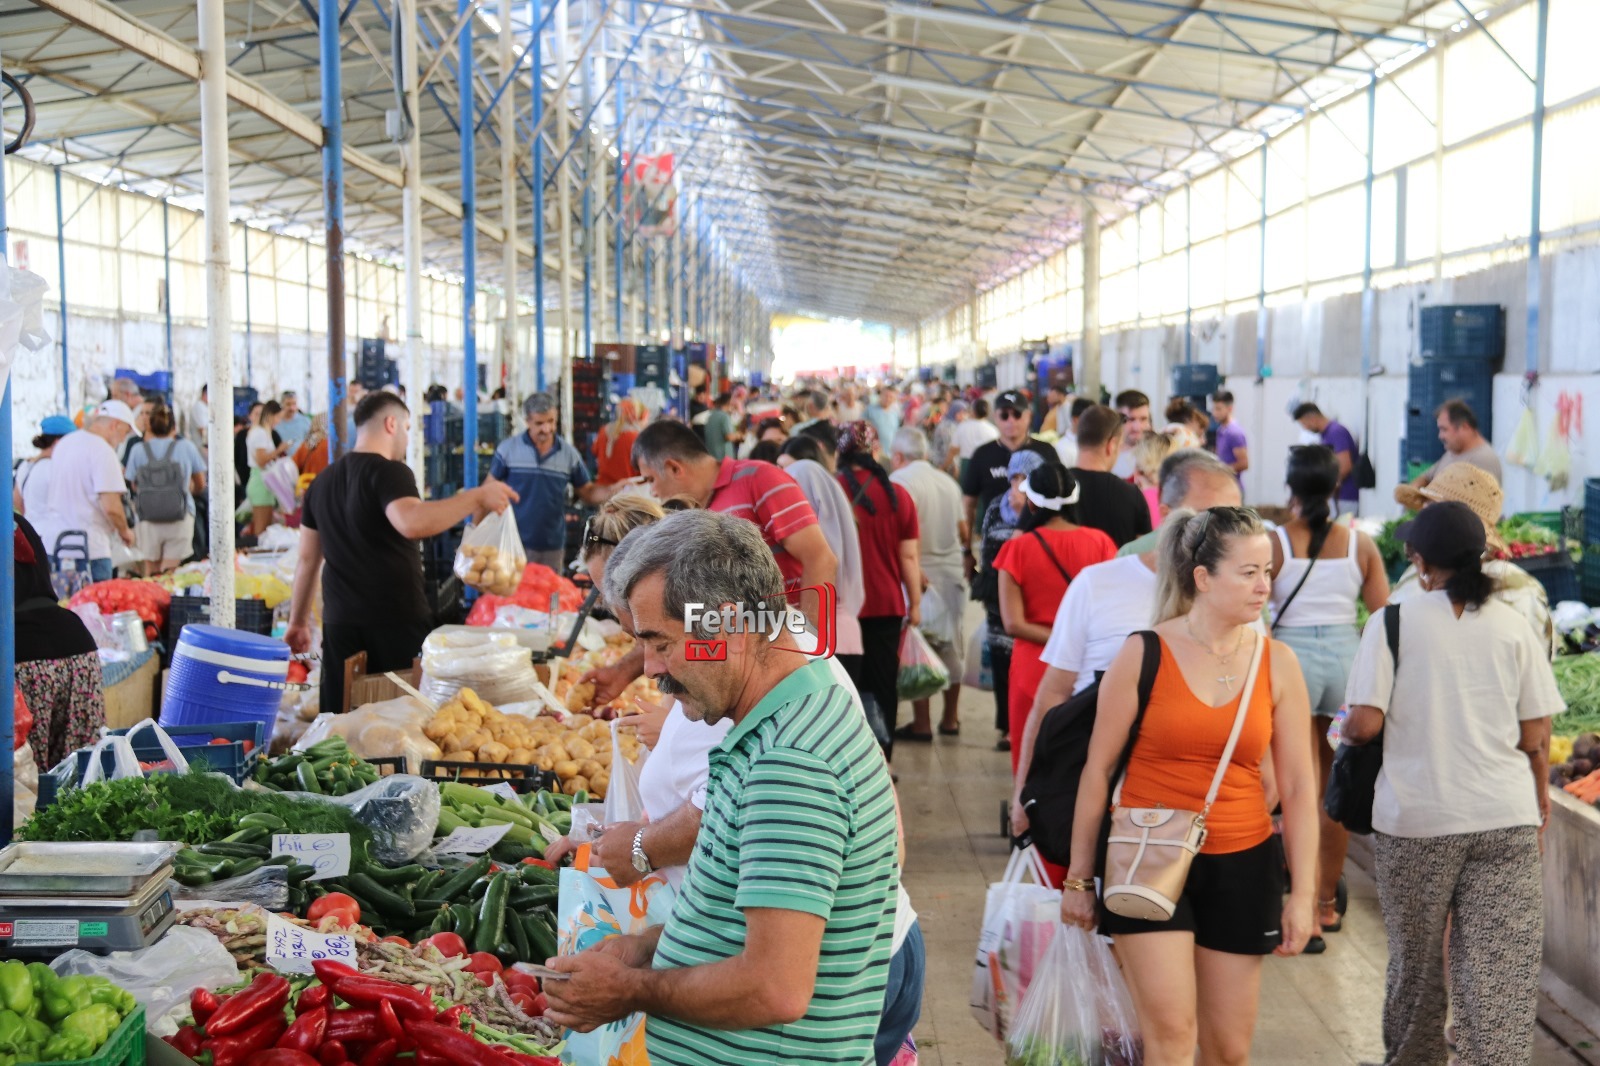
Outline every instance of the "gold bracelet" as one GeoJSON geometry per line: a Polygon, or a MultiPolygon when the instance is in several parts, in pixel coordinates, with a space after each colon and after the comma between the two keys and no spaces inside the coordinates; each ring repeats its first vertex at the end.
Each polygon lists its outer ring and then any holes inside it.
{"type": "Polygon", "coordinates": [[[1096,889],[1092,879],[1065,879],[1062,884],[1063,891],[1084,892],[1092,892],[1096,889]]]}

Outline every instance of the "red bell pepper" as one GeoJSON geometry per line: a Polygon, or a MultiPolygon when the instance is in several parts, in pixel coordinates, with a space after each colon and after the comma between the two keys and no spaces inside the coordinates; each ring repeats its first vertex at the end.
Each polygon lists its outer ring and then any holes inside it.
{"type": "Polygon", "coordinates": [[[192,1059],[201,1054],[203,1038],[200,1032],[193,1026],[186,1026],[179,1029],[177,1033],[163,1039],[171,1046],[187,1057],[192,1059]]]}
{"type": "Polygon", "coordinates": [[[281,1015],[273,1015],[259,1022],[249,1029],[230,1036],[214,1037],[204,1042],[201,1049],[212,1053],[212,1066],[244,1066],[253,1053],[269,1049],[283,1033],[287,1026],[281,1015]]]}
{"type": "Polygon", "coordinates": [[[320,983],[306,988],[301,994],[295,1004],[295,1010],[297,1014],[303,1014],[316,1009],[329,1006],[332,993],[331,988],[327,985],[320,983]]]}
{"type": "Polygon", "coordinates": [[[330,960],[320,960],[313,963],[313,970],[318,979],[325,985],[331,986],[335,984],[339,978],[359,976],[359,971],[345,964],[330,960]]]}
{"type": "Polygon", "coordinates": [[[321,1066],[345,1066],[349,1059],[345,1044],[339,1040],[328,1040],[317,1052],[317,1059],[321,1066]]]}
{"type": "Polygon", "coordinates": [[[419,1050],[439,1057],[450,1066],[479,1066],[483,1061],[487,1048],[473,1037],[456,1029],[428,1022],[417,1022],[408,1026],[408,1033],[417,1043],[419,1050]]]}
{"type": "Polygon", "coordinates": [[[326,1035],[328,1041],[341,1041],[347,1044],[359,1042],[372,1042],[386,1039],[387,1035],[376,1010],[336,1010],[329,1013],[326,1035]]]}
{"type": "Polygon", "coordinates": [[[204,1026],[221,1005],[219,998],[211,991],[202,987],[197,987],[192,991],[190,999],[191,1012],[196,1026],[204,1026]]]}
{"type": "Polygon", "coordinates": [[[290,995],[290,985],[287,979],[272,973],[262,973],[244,990],[232,996],[212,1014],[205,1027],[208,1036],[215,1038],[233,1035],[247,1030],[270,1017],[281,1021],[281,1013],[290,995]]]}
{"type": "Polygon", "coordinates": [[[393,1066],[398,1056],[401,1044],[399,1040],[391,1039],[375,1045],[367,1051],[360,1061],[360,1066],[393,1066]]]}
{"type": "Polygon", "coordinates": [[[438,1014],[435,1018],[436,1023],[460,1030],[464,1019],[471,1020],[470,1008],[463,1004],[458,1004],[438,1014]]]}
{"type": "Polygon", "coordinates": [[[325,1007],[319,1007],[302,1014],[294,1021],[276,1043],[277,1048],[305,1052],[314,1052],[323,1042],[328,1024],[329,1010],[325,1007]]]}
{"type": "Polygon", "coordinates": [[[304,1051],[280,1048],[273,1048],[254,1053],[246,1061],[246,1066],[319,1066],[316,1059],[304,1051]]]}
{"type": "Polygon", "coordinates": [[[434,1016],[436,1011],[431,994],[385,979],[360,975],[335,978],[332,983],[334,995],[357,1007],[376,1008],[382,1003],[389,1002],[397,1015],[408,1020],[427,1020],[434,1016]]]}

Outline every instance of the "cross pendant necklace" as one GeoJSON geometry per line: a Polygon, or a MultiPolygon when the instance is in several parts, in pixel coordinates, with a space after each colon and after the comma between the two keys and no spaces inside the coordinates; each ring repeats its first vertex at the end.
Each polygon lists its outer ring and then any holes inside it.
{"type": "MultiPolygon", "coordinates": [[[[1192,627],[1191,616],[1185,615],[1185,627],[1193,640],[1215,659],[1219,670],[1227,670],[1242,647],[1245,634],[1244,628],[1240,627],[1239,636],[1234,648],[1225,655],[1217,652],[1197,635],[1192,627]]],[[[1226,673],[1216,677],[1215,681],[1227,691],[1231,691],[1234,684],[1238,679],[1236,674],[1226,673]]]]}

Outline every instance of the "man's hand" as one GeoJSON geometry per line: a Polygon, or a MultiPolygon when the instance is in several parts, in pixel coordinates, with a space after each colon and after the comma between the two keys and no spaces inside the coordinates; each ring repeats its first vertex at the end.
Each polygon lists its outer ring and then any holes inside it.
{"type": "Polygon", "coordinates": [[[580,677],[577,686],[592,682],[595,686],[593,706],[602,707],[619,697],[629,684],[642,675],[642,656],[636,658],[629,656],[612,665],[592,669],[580,677]]]}
{"type": "Polygon", "coordinates": [[[516,502],[521,498],[503,482],[491,480],[473,490],[476,497],[476,505],[485,512],[502,513],[512,502],[516,502]]]}
{"type": "Polygon", "coordinates": [[[920,603],[911,605],[908,612],[908,621],[910,626],[914,628],[920,627],[921,623],[921,612],[920,603]]]}
{"type": "Polygon", "coordinates": [[[617,958],[630,968],[647,969],[651,967],[656,948],[658,937],[634,935],[619,935],[609,937],[593,948],[595,952],[608,954],[617,958]]]}
{"type": "Polygon", "coordinates": [[[633,1013],[634,1005],[626,991],[631,985],[630,974],[636,967],[631,966],[620,956],[628,951],[626,945],[608,951],[605,946],[620,937],[604,942],[595,948],[576,955],[556,957],[547,963],[552,969],[572,975],[568,979],[543,981],[542,988],[548,999],[546,1017],[557,1024],[585,1033],[633,1013]]]}
{"type": "Polygon", "coordinates": [[[285,634],[285,642],[293,653],[304,655],[310,650],[312,634],[310,626],[306,624],[291,624],[285,634]]]}
{"type": "Polygon", "coordinates": [[[118,530],[119,537],[126,546],[133,547],[136,541],[136,536],[134,531],[129,528],[123,528],[118,530]]]}
{"type": "Polygon", "coordinates": [[[591,851],[592,861],[602,867],[620,887],[627,887],[643,879],[643,875],[633,865],[632,859],[634,838],[644,823],[636,822],[625,822],[608,827],[599,840],[594,843],[591,851]]]}

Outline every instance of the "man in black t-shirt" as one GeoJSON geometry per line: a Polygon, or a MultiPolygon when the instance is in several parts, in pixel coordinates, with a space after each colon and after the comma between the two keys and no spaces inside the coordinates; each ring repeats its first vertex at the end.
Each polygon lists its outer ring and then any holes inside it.
{"type": "MultiPolygon", "coordinates": [[[[1026,394],[1019,390],[1007,390],[999,394],[994,401],[994,419],[1000,433],[999,439],[985,443],[976,449],[968,463],[961,484],[969,529],[975,537],[979,534],[981,520],[992,500],[1011,487],[1008,467],[1012,453],[1025,448],[1036,452],[1047,461],[1057,461],[1056,453],[1052,445],[1031,436],[1029,432],[1029,404],[1026,394]]],[[[964,546],[963,564],[969,577],[977,569],[969,544],[964,546]]]]}
{"type": "Polygon", "coordinates": [[[1069,509],[1072,522],[1104,531],[1120,547],[1153,530],[1149,502],[1137,487],[1112,473],[1121,452],[1125,415],[1097,403],[1080,416],[1077,439],[1079,450],[1078,464],[1072,472],[1081,490],[1078,503],[1069,509]]]}
{"type": "Polygon", "coordinates": [[[403,463],[411,418],[403,399],[385,390],[365,395],[354,411],[355,446],[314,480],[305,498],[287,642],[297,654],[310,650],[310,614],[319,573],[323,597],[321,711],[343,712],[345,660],[365,650],[369,673],[409,669],[432,625],[417,542],[449,529],[466,519],[504,510],[518,495],[501,482],[492,482],[444,500],[422,502],[412,470],[403,463]]]}

